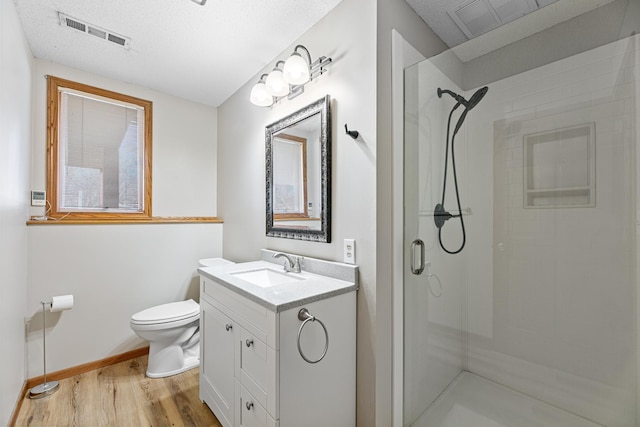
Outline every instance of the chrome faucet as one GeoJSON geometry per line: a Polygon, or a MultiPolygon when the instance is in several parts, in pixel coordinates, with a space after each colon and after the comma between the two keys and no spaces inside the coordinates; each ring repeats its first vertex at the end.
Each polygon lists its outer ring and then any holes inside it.
{"type": "Polygon", "coordinates": [[[279,251],[272,256],[275,258],[285,257],[284,270],[287,272],[301,273],[300,259],[303,257],[294,257],[295,261],[288,255],[279,251]]]}

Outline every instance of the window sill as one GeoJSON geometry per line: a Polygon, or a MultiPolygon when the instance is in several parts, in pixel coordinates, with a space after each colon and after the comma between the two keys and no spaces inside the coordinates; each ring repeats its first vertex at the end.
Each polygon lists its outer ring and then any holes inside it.
{"type": "Polygon", "coordinates": [[[188,223],[223,223],[223,220],[216,217],[154,217],[149,219],[104,219],[100,220],[92,219],[81,220],[77,219],[66,219],[56,220],[52,219],[46,220],[39,220],[31,219],[26,222],[27,225],[95,225],[118,224],[165,224],[188,223]]]}

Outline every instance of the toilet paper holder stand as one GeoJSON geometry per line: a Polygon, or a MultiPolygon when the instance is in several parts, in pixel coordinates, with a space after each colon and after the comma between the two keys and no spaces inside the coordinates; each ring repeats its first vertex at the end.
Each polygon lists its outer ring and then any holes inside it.
{"type": "Polygon", "coordinates": [[[32,399],[38,399],[55,393],[59,388],[59,381],[47,381],[46,356],[46,307],[49,306],[51,311],[67,310],[73,308],[73,295],[63,295],[65,296],[52,297],[51,301],[41,301],[42,309],[42,318],[43,348],[43,383],[35,386],[30,391],[28,396],[32,399]]]}
{"type": "Polygon", "coordinates": [[[43,331],[43,383],[35,386],[30,391],[28,396],[32,399],[38,399],[55,393],[59,388],[59,381],[51,381],[47,382],[46,359],[46,336],[45,332],[46,328],[46,305],[52,306],[53,301],[45,302],[41,301],[42,307],[42,313],[43,323],[42,327],[43,331]]]}

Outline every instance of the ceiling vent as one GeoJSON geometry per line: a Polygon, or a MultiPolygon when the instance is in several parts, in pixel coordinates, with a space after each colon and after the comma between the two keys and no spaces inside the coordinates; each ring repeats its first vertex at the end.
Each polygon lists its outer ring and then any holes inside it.
{"type": "Polygon", "coordinates": [[[121,46],[128,50],[130,46],[130,38],[115,34],[115,33],[71,17],[60,12],[59,13],[59,22],[61,26],[82,32],[121,46]]]}
{"type": "Polygon", "coordinates": [[[476,37],[486,32],[523,16],[539,8],[536,0],[470,0],[446,12],[469,39],[476,37]]]}

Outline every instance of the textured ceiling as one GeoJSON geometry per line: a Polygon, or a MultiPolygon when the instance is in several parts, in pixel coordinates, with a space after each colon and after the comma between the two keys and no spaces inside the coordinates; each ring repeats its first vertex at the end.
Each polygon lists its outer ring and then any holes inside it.
{"type": "Polygon", "coordinates": [[[440,38],[451,48],[455,48],[454,53],[464,62],[471,60],[518,40],[525,38],[550,27],[612,2],[614,0],[405,0],[440,38]],[[499,5],[524,3],[531,4],[538,9],[480,35],[474,38],[468,38],[447,12],[475,2],[484,2],[493,6],[499,5]]]}
{"type": "Polygon", "coordinates": [[[212,106],[218,106],[338,4],[342,0],[209,0],[203,7],[190,0],[14,0],[33,56],[111,78],[143,86],[212,106]],[[60,25],[58,12],[100,28],[131,39],[130,48],[126,49],[101,39],[60,25]]]}

